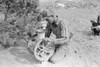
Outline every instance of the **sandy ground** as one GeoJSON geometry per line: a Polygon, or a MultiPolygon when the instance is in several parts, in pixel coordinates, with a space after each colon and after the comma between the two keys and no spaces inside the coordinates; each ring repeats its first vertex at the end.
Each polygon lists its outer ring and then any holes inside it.
{"type": "MultiPolygon", "coordinates": [[[[39,64],[39,60],[38,62],[33,55],[34,54],[29,53],[27,49],[28,48],[22,47],[12,47],[8,49],[3,49],[1,46],[0,51],[0,67],[23,67],[21,66],[26,67],[100,67],[100,38],[99,36],[95,36],[91,35],[91,29],[90,31],[91,23],[89,22],[91,18],[92,19],[96,20],[97,15],[100,10],[99,8],[100,8],[99,2],[100,2],[99,0],[92,0],[90,1],[98,5],[98,7],[94,8],[79,8],[81,9],[75,8],[71,8],[67,9],[60,7],[60,8],[56,10],[55,8],[54,10],[55,12],[59,17],[64,18],[67,20],[68,20],[68,25],[66,25],[74,35],[73,34],[73,38],[72,38],[67,50],[66,57],[61,60],[55,64],[50,64],[52,63],[45,62],[41,64],[39,64]]],[[[43,7],[43,3],[44,3],[43,1],[42,5],[43,7]]],[[[90,0],[86,0],[88,1],[90,0]]]]}

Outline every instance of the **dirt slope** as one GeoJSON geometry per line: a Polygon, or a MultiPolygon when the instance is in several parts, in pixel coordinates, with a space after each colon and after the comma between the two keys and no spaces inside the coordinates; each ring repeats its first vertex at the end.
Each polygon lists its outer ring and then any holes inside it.
{"type": "MultiPolygon", "coordinates": [[[[57,8],[53,8],[53,9],[57,15],[61,18],[65,18],[68,22],[69,23],[66,23],[71,32],[74,34],[72,39],[71,40],[70,44],[68,45],[67,54],[66,52],[66,57],[57,63],[56,64],[52,64],[47,62],[41,63],[43,64],[38,64],[39,62],[35,59],[33,55],[29,53],[27,49],[24,47],[18,47],[12,48],[14,47],[7,49],[0,49],[0,67],[23,67],[21,66],[26,67],[100,67],[100,37],[94,36],[91,35],[91,31],[90,29],[91,25],[89,21],[91,20],[89,19],[93,19],[96,20],[96,18],[99,13],[100,9],[99,0],[98,1],[96,0],[91,0],[90,2],[92,2],[96,5],[97,5],[97,7],[85,8],[78,8],[74,6],[75,7],[70,7],[67,9],[61,7],[57,8]]],[[[43,1],[40,2],[42,2],[41,6],[44,8],[45,8],[44,6],[45,1],[48,2],[51,4],[51,2],[54,3],[55,1],[56,0],[52,0],[48,1],[47,0],[43,1]]],[[[83,1],[88,1],[89,3],[89,1],[90,0],[85,0],[83,1]]],[[[46,6],[48,6],[48,3],[46,3],[46,6]]],[[[78,1],[76,0],[76,2],[79,2],[79,0],[78,1]]],[[[80,2],[84,2],[82,1],[84,0],[80,1],[80,2]]]]}

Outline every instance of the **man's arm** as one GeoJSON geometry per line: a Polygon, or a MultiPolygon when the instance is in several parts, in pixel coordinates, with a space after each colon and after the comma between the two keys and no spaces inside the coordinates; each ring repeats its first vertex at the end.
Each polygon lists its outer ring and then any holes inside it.
{"type": "Polygon", "coordinates": [[[45,37],[50,37],[50,35],[52,31],[50,27],[50,25],[51,24],[47,23],[46,30],[45,37]]]}
{"type": "Polygon", "coordinates": [[[56,44],[60,44],[63,45],[64,43],[68,43],[72,37],[74,35],[70,32],[68,37],[64,37],[57,39],[53,39],[53,42],[56,46],[56,44]]]}
{"type": "Polygon", "coordinates": [[[57,39],[53,40],[55,44],[59,44],[63,45],[63,43],[68,43],[70,39],[71,39],[73,35],[69,30],[67,26],[68,26],[67,22],[68,23],[66,20],[62,20],[64,21],[61,21],[61,25],[62,31],[61,30],[62,34],[62,38],[57,39]]]}

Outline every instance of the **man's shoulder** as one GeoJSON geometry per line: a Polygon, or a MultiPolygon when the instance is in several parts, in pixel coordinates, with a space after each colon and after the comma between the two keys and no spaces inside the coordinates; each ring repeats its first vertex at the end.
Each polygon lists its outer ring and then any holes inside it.
{"type": "Polygon", "coordinates": [[[68,20],[61,18],[59,20],[60,24],[64,27],[67,27],[68,25],[68,20]]]}

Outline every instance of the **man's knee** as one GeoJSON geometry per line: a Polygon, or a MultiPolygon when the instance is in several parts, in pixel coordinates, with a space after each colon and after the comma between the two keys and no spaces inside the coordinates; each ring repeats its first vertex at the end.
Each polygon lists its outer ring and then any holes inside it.
{"type": "Polygon", "coordinates": [[[55,53],[50,59],[55,62],[58,62],[62,60],[66,54],[65,50],[61,47],[61,48],[58,49],[55,53]]]}

